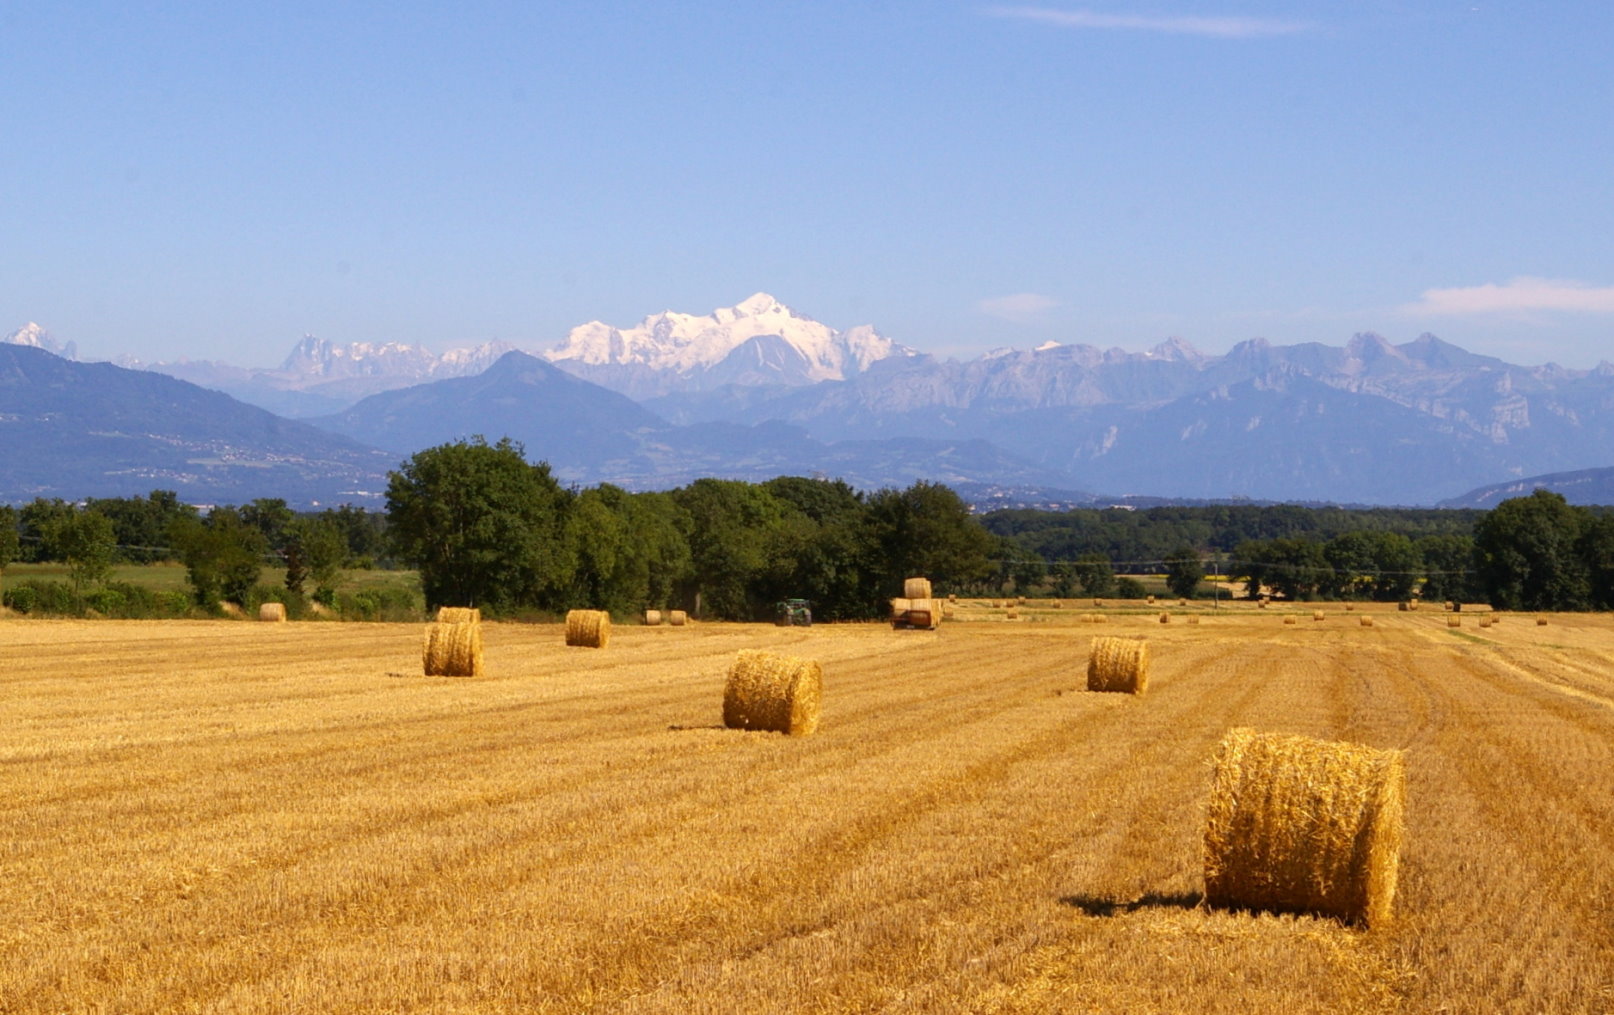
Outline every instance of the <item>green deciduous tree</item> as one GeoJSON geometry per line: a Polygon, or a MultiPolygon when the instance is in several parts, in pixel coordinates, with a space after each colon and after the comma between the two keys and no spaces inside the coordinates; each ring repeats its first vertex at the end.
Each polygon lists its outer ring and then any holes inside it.
{"type": "Polygon", "coordinates": [[[1110,559],[1096,552],[1089,552],[1078,557],[1071,566],[1076,578],[1080,583],[1085,594],[1094,597],[1105,597],[1115,594],[1116,586],[1116,578],[1110,559]]]}
{"type": "Polygon", "coordinates": [[[244,605],[258,579],[268,551],[267,541],[260,528],[245,521],[237,509],[217,506],[204,517],[179,517],[172,523],[169,539],[187,568],[187,577],[197,604],[212,609],[222,600],[244,605]]]}
{"type": "Polygon", "coordinates": [[[496,611],[527,605],[552,609],[561,607],[572,582],[574,563],[564,527],[571,496],[554,480],[547,463],[528,464],[522,446],[505,438],[492,445],[477,437],[419,451],[390,476],[387,496],[388,528],[400,558],[419,567],[428,609],[443,605],[477,606],[496,611]]]}
{"type": "Polygon", "coordinates": [[[1480,589],[1494,608],[1510,610],[1586,610],[1591,598],[1590,573],[1579,544],[1591,518],[1587,511],[1569,505],[1561,494],[1539,488],[1528,496],[1504,500],[1475,525],[1475,563],[1480,589]]]}
{"type": "Polygon", "coordinates": [[[769,606],[764,590],[752,587],[770,566],[770,545],[777,539],[785,514],[783,505],[764,488],[739,481],[700,479],[672,494],[684,513],[685,537],[690,552],[692,592],[698,594],[704,615],[734,620],[753,619],[765,615],[769,606]]]}
{"type": "Polygon", "coordinates": [[[882,596],[899,596],[904,577],[926,576],[940,589],[976,587],[995,577],[994,556],[999,544],[971,515],[966,504],[949,487],[921,480],[904,490],[884,489],[870,495],[867,502],[873,550],[882,569],[880,587],[882,596]]]}
{"type": "Polygon", "coordinates": [[[282,531],[283,548],[281,554],[287,565],[286,585],[289,590],[301,594],[307,581],[312,580],[315,587],[314,598],[327,603],[333,601],[335,588],[348,553],[348,545],[344,531],[340,524],[324,516],[294,518],[282,531]]]}
{"type": "Polygon", "coordinates": [[[65,516],[55,520],[44,536],[49,557],[66,562],[77,608],[82,610],[84,589],[89,585],[101,583],[109,576],[116,553],[116,541],[112,522],[103,515],[92,511],[71,511],[65,516]]]}
{"type": "Polygon", "coordinates": [[[14,508],[6,505],[0,505],[0,602],[3,602],[4,589],[3,582],[5,569],[17,558],[20,547],[20,538],[18,514],[14,508]]]}
{"type": "Polygon", "coordinates": [[[1166,577],[1166,584],[1173,594],[1182,598],[1192,598],[1205,576],[1205,569],[1199,553],[1190,546],[1180,546],[1165,558],[1167,570],[1166,577]]]}

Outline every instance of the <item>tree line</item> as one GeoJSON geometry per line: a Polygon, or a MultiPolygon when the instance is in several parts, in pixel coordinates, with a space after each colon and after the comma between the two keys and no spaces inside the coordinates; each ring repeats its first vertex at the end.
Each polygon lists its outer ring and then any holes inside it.
{"type": "Polygon", "coordinates": [[[333,603],[342,568],[416,567],[424,606],[472,605],[505,617],[589,607],[629,616],[648,608],[680,608],[722,620],[768,619],[782,598],[807,598],[826,620],[880,618],[907,576],[921,575],[956,593],[1142,598],[1147,590],[1133,575],[1158,574],[1176,596],[1203,594],[1207,570],[1242,581],[1248,593],[1303,599],[1404,599],[1411,596],[1489,602],[1502,609],[1614,609],[1614,514],[1569,505],[1546,490],[1504,503],[1491,512],[1238,505],[1054,512],[1011,510],[976,517],[952,490],[934,482],[862,493],[840,480],[782,477],[758,483],[705,478],[666,492],[631,492],[607,483],[581,489],[560,484],[546,463],[529,463],[520,443],[476,438],[422,450],[390,474],[385,513],[348,506],[300,515],[276,498],[200,511],[167,492],[73,503],[40,499],[18,508],[0,507],[0,581],[11,560],[56,560],[67,565],[71,594],[80,611],[116,562],[178,561],[186,567],[190,604],[203,609],[268,597],[333,603]],[[256,584],[266,563],[284,569],[284,593],[256,584]]]}

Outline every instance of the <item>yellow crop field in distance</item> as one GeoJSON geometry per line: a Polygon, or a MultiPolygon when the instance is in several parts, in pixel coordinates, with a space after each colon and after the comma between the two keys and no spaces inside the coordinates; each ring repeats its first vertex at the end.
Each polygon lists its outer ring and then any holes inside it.
{"type": "Polygon", "coordinates": [[[947,623],[938,632],[892,631],[887,625],[618,627],[606,649],[565,648],[562,626],[483,623],[484,677],[422,677],[420,625],[0,620],[0,1013],[1067,1012],[1569,1012],[1614,1010],[1614,622],[1596,614],[1448,630],[1441,614],[1372,607],[1376,623],[1282,624],[1270,609],[1203,611],[1204,623],[1160,625],[1153,610],[1085,626],[1077,609],[1049,609],[1018,623],[947,623]],[[1406,750],[1406,826],[1394,920],[1365,932],[1326,918],[1215,910],[1202,904],[1201,840],[1212,750],[1236,726],[1406,750]],[[817,660],[823,669],[821,726],[808,738],[722,728],[724,675],[740,649],[765,649],[817,660]],[[1093,633],[1149,638],[1148,696],[1086,692],[1087,653],[1093,633]]]}

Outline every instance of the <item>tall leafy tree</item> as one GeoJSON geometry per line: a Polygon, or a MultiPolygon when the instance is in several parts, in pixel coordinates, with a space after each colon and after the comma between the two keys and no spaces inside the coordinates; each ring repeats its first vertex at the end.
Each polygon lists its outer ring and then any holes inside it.
{"type": "Polygon", "coordinates": [[[1079,555],[1070,567],[1086,595],[1097,597],[1104,597],[1114,595],[1116,587],[1116,577],[1110,559],[1102,554],[1095,552],[1090,552],[1079,555]]]}
{"type": "Polygon", "coordinates": [[[490,445],[480,436],[419,451],[390,475],[387,496],[388,527],[399,556],[419,568],[427,605],[473,605],[497,611],[523,605],[560,608],[571,585],[574,564],[564,527],[571,496],[558,485],[546,463],[528,464],[523,446],[506,438],[490,445]]]}
{"type": "Polygon", "coordinates": [[[0,601],[3,601],[3,582],[5,569],[17,558],[20,548],[20,539],[18,514],[15,509],[7,505],[0,505],[0,601]]]}
{"type": "Polygon", "coordinates": [[[981,526],[955,492],[944,485],[920,481],[903,490],[883,489],[869,496],[868,507],[870,529],[876,552],[884,571],[881,580],[882,595],[898,596],[905,576],[928,576],[941,588],[978,586],[994,577],[995,538],[981,526]]]}
{"type": "Polygon", "coordinates": [[[314,598],[330,602],[349,550],[346,535],[339,523],[325,516],[297,517],[285,526],[282,533],[283,548],[281,554],[287,565],[286,585],[292,592],[303,593],[305,583],[311,580],[315,585],[314,598]]]}
{"type": "Polygon", "coordinates": [[[1415,544],[1425,576],[1420,592],[1423,597],[1434,600],[1466,601],[1474,597],[1472,574],[1474,555],[1474,542],[1471,535],[1442,534],[1422,537],[1415,544]]]}
{"type": "Polygon", "coordinates": [[[204,518],[185,516],[175,519],[171,526],[170,539],[187,569],[187,577],[198,605],[213,608],[222,600],[241,604],[246,602],[266,560],[268,543],[260,528],[245,521],[238,510],[230,507],[216,507],[204,518]]]}
{"type": "Polygon", "coordinates": [[[1190,598],[1194,596],[1200,583],[1205,578],[1205,569],[1199,553],[1190,546],[1180,546],[1164,559],[1167,567],[1166,584],[1173,594],[1182,598],[1190,598]]]}
{"type": "Polygon", "coordinates": [[[95,511],[73,511],[56,521],[45,535],[50,557],[66,562],[77,608],[83,609],[83,592],[86,586],[102,582],[109,576],[116,553],[116,541],[112,521],[95,511]]]}
{"type": "Polygon", "coordinates": [[[1475,564],[1480,587],[1493,607],[1510,610],[1581,610],[1590,606],[1590,570],[1580,554],[1579,542],[1590,521],[1589,512],[1569,505],[1561,494],[1539,488],[1528,496],[1504,500],[1475,525],[1475,564]]]}
{"type": "Polygon", "coordinates": [[[765,614],[769,607],[766,593],[752,585],[768,569],[770,544],[776,539],[784,517],[783,505],[762,487],[738,481],[700,479],[672,494],[683,511],[691,563],[691,592],[699,596],[703,613],[727,619],[752,619],[765,614]]]}

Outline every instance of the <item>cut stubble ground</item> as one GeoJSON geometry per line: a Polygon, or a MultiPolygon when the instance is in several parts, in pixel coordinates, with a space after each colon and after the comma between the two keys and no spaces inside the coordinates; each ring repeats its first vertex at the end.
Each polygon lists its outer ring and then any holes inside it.
{"type": "Polygon", "coordinates": [[[487,1012],[1598,1011],[1614,1003],[1614,786],[1614,627],[1606,617],[1555,617],[1550,628],[1512,622],[1458,639],[1439,615],[1379,613],[1377,625],[1287,625],[1250,608],[1187,626],[1117,615],[1104,633],[1148,635],[1153,659],[1147,698],[1084,691],[1090,625],[949,624],[939,632],[892,632],[887,626],[618,628],[608,650],[565,649],[560,626],[484,624],[487,677],[422,678],[419,625],[0,621],[8,671],[0,680],[1,1012],[487,1012]],[[1233,725],[1407,749],[1407,826],[1396,922],[1365,934],[1322,918],[1213,911],[1201,905],[1200,840],[1212,749],[1233,725]],[[723,682],[736,652],[749,647],[814,658],[824,669],[822,727],[805,739],[721,729],[723,682]]]}

